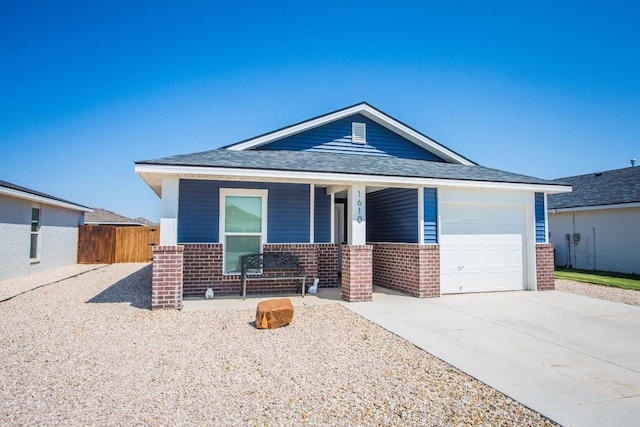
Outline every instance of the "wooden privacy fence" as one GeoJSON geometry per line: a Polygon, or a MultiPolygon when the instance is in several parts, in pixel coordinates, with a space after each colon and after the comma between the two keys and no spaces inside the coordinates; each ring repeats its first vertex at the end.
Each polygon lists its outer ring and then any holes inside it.
{"type": "Polygon", "coordinates": [[[159,227],[133,226],[91,225],[84,225],[79,227],[78,263],[83,264],[105,264],[135,262],[147,262],[153,259],[152,247],[159,243],[159,227]]]}

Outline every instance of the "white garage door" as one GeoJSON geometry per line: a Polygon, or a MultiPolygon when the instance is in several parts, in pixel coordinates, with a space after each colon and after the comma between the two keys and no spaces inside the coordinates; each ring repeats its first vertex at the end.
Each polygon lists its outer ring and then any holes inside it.
{"type": "Polygon", "coordinates": [[[524,286],[524,275],[523,271],[526,215],[525,207],[517,205],[492,205],[445,203],[441,204],[441,293],[477,292],[515,290],[522,290],[524,286]]]}

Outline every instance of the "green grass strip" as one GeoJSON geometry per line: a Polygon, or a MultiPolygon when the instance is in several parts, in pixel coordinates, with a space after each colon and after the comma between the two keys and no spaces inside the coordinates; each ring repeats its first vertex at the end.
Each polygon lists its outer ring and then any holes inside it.
{"type": "Polygon", "coordinates": [[[640,275],[609,272],[591,271],[583,270],[557,269],[554,274],[555,278],[560,279],[571,280],[613,287],[640,291],[640,275]]]}

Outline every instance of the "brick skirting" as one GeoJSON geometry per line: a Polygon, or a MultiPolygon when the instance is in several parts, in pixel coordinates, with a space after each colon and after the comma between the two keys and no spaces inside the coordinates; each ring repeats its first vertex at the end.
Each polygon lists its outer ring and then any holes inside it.
{"type": "Polygon", "coordinates": [[[555,290],[554,271],[555,266],[554,261],[554,244],[536,244],[536,271],[537,289],[538,291],[551,290],[555,290]]]}
{"type": "MultiPolygon", "coordinates": [[[[216,296],[241,295],[241,280],[238,274],[223,274],[223,244],[184,244],[184,297],[203,297],[208,287],[213,289],[216,296]]],[[[306,287],[312,285],[315,277],[320,278],[319,287],[333,287],[338,286],[337,264],[337,245],[331,244],[265,244],[263,248],[264,252],[294,253],[298,256],[307,273],[306,287]]],[[[276,293],[292,293],[299,292],[300,280],[275,280],[271,281],[249,281],[247,285],[247,294],[276,293]]]]}
{"type": "Polygon", "coordinates": [[[427,244],[423,245],[411,244],[380,243],[373,245],[373,284],[382,287],[399,291],[419,298],[440,296],[440,249],[438,244],[427,244]]]}

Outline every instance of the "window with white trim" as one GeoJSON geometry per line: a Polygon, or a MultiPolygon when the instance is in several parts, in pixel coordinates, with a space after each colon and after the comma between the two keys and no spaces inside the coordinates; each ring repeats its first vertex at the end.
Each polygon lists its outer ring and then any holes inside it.
{"type": "Polygon", "coordinates": [[[35,261],[39,260],[40,240],[41,216],[40,212],[40,208],[36,207],[32,207],[31,213],[31,217],[30,242],[30,260],[35,261]]]}
{"type": "Polygon", "coordinates": [[[352,143],[366,144],[366,123],[352,122],[352,143]]]}
{"type": "Polygon", "coordinates": [[[263,245],[266,241],[267,207],[268,190],[234,189],[220,189],[220,237],[223,244],[223,254],[224,274],[231,274],[240,273],[241,269],[240,260],[241,256],[251,254],[261,253],[263,245]]]}

